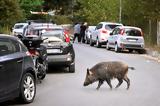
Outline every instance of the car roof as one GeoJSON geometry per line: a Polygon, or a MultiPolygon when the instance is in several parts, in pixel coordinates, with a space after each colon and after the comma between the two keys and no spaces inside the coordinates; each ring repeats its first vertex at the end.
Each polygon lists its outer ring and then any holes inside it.
{"type": "Polygon", "coordinates": [[[28,25],[28,23],[17,23],[14,25],[28,25]]]}
{"type": "Polygon", "coordinates": [[[124,24],[113,22],[101,22],[98,24],[114,24],[118,25],[122,25],[124,24]]]}
{"type": "Polygon", "coordinates": [[[0,34],[0,38],[5,38],[9,39],[20,40],[16,37],[11,35],[5,34],[0,34]]]}
{"type": "Polygon", "coordinates": [[[34,27],[34,29],[63,29],[63,27],[59,26],[38,26],[34,27]]]}
{"type": "Polygon", "coordinates": [[[141,30],[141,28],[133,26],[118,26],[118,27],[127,29],[126,28],[134,29],[141,30]]]}

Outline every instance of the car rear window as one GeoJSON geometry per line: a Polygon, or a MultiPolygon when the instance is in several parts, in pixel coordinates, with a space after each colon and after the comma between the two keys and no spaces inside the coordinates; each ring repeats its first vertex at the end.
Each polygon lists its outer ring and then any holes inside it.
{"type": "Polygon", "coordinates": [[[49,37],[56,37],[61,39],[64,40],[63,30],[57,29],[56,31],[55,29],[51,31],[47,31],[43,34],[42,35],[42,36],[49,37]]]}
{"type": "Polygon", "coordinates": [[[129,29],[125,29],[125,31],[126,35],[131,36],[142,36],[142,34],[140,30],[136,29],[132,29],[128,28],[129,29]]]}
{"type": "Polygon", "coordinates": [[[117,25],[111,24],[109,25],[105,25],[105,29],[110,30],[112,30],[116,27],[121,25],[117,25]]]}
{"type": "Polygon", "coordinates": [[[15,24],[14,29],[19,29],[23,28],[24,25],[16,25],[15,24]]]}

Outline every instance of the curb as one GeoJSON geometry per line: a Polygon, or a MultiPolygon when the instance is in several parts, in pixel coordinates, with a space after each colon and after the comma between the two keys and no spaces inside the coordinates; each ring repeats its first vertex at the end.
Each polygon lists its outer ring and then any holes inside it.
{"type": "Polygon", "coordinates": [[[146,55],[150,57],[148,58],[151,58],[158,61],[159,63],[160,61],[160,52],[154,50],[150,50],[149,48],[144,49],[146,50],[146,55]]]}

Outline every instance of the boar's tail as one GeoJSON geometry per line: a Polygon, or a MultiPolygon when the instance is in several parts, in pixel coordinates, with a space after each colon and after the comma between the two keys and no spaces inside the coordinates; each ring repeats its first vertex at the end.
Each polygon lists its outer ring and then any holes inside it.
{"type": "Polygon", "coordinates": [[[130,68],[128,69],[135,70],[135,68],[133,67],[127,67],[130,68]]]}

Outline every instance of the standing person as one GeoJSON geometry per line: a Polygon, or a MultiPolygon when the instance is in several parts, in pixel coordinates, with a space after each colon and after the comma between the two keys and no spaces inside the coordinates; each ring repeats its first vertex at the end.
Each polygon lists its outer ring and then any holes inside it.
{"type": "Polygon", "coordinates": [[[82,43],[85,43],[85,38],[84,40],[85,35],[85,31],[87,28],[87,22],[84,22],[81,26],[80,34],[80,38],[82,43]]]}
{"type": "Polygon", "coordinates": [[[80,24],[78,23],[76,23],[74,27],[74,31],[73,44],[75,40],[77,37],[79,44],[80,42],[80,24]]]}

